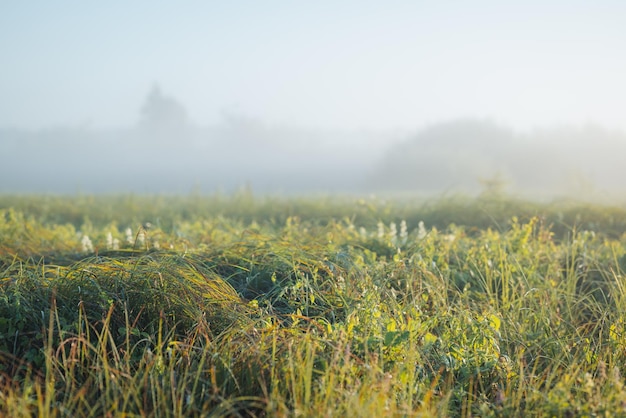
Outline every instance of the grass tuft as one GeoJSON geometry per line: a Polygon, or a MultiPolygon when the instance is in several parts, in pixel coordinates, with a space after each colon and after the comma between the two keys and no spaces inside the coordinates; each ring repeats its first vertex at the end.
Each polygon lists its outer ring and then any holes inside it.
{"type": "Polygon", "coordinates": [[[624,282],[626,263],[626,210],[561,202],[551,205],[492,198],[443,200],[423,204],[341,199],[294,200],[210,197],[153,198],[145,197],[1,197],[0,202],[0,412],[9,416],[512,416],[626,415],[626,391],[622,380],[626,369],[626,289],[624,282]]]}

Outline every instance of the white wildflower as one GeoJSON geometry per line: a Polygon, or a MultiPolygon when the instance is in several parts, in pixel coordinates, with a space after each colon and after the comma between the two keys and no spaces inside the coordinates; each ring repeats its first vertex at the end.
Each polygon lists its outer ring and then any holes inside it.
{"type": "Polygon", "coordinates": [[[362,227],[359,228],[359,233],[362,238],[367,238],[367,232],[366,228],[362,227]]]}
{"type": "Polygon", "coordinates": [[[107,250],[111,250],[113,247],[113,240],[112,233],[110,232],[108,232],[106,238],[106,246],[107,250]]]}
{"type": "Polygon", "coordinates": [[[408,237],[407,224],[405,220],[402,220],[400,226],[400,239],[402,244],[406,244],[408,237]]]}
{"type": "Polygon", "coordinates": [[[397,235],[397,228],[395,223],[393,222],[391,222],[390,225],[390,231],[389,233],[390,237],[395,238],[397,235]]]}
{"type": "Polygon", "coordinates": [[[153,240],[152,245],[154,249],[159,249],[160,247],[160,245],[158,241],[157,240],[153,240]]]}
{"type": "Polygon", "coordinates": [[[93,252],[94,248],[92,243],[90,239],[87,235],[83,235],[82,239],[81,240],[82,252],[87,253],[93,252]]]}
{"type": "Polygon", "coordinates": [[[389,234],[390,240],[395,246],[397,239],[397,231],[396,224],[393,222],[391,222],[390,225],[390,229],[389,234]]]}
{"type": "Polygon", "coordinates": [[[128,244],[134,244],[134,240],[132,230],[129,226],[125,231],[126,240],[128,244]]]}
{"type": "Polygon", "coordinates": [[[377,224],[377,237],[382,240],[384,237],[385,232],[385,228],[383,223],[379,221],[377,224]]]}
{"type": "Polygon", "coordinates": [[[142,230],[140,230],[137,236],[137,241],[138,239],[139,244],[143,246],[145,243],[145,232],[142,230]]]}
{"type": "Polygon", "coordinates": [[[115,250],[119,250],[120,246],[120,242],[119,239],[115,238],[114,238],[112,242],[112,249],[115,250]]]}
{"type": "Polygon", "coordinates": [[[423,239],[426,237],[427,233],[423,220],[418,223],[418,237],[419,239],[423,239]]]}

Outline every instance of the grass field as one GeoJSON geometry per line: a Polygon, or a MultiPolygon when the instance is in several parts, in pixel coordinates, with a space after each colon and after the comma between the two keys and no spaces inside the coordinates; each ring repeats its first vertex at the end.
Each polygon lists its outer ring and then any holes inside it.
{"type": "Polygon", "coordinates": [[[0,414],[7,416],[364,416],[626,416],[626,279],[626,207],[565,202],[537,203],[500,197],[458,198],[418,201],[344,197],[292,198],[262,198],[243,192],[233,196],[148,197],[144,196],[0,196],[0,414]]]}

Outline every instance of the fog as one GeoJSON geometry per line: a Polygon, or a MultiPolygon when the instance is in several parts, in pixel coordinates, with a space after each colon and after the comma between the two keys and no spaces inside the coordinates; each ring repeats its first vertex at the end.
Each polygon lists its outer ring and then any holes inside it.
{"type": "Polygon", "coordinates": [[[209,126],[198,126],[190,121],[184,105],[156,85],[146,94],[133,126],[103,129],[69,127],[31,131],[0,129],[0,193],[231,193],[244,188],[259,194],[364,193],[408,193],[423,197],[444,194],[506,193],[531,197],[572,197],[583,199],[618,197],[626,192],[623,181],[626,171],[622,160],[626,152],[626,134],[596,126],[558,127],[522,132],[486,119],[460,119],[440,122],[412,132],[328,130],[271,125],[241,114],[223,113],[220,123],[209,126]]]}
{"type": "Polygon", "coordinates": [[[327,193],[439,195],[453,193],[505,193],[544,198],[567,196],[590,199],[624,196],[621,157],[625,152],[626,54],[621,53],[626,42],[626,3],[607,0],[594,2],[536,1],[415,2],[400,0],[388,3],[348,0],[341,2],[206,2],[190,0],[179,3],[156,4],[145,0],[91,4],[63,0],[53,3],[37,0],[30,2],[4,2],[0,11],[0,193],[229,193],[244,188],[260,194],[296,194],[327,193]]]}
{"type": "Polygon", "coordinates": [[[626,166],[621,162],[626,152],[626,135],[619,131],[610,131],[597,125],[585,125],[577,127],[558,127],[527,132],[517,132],[509,128],[489,121],[473,120],[457,120],[430,126],[408,140],[390,149],[378,164],[378,168],[370,178],[371,182],[386,190],[412,190],[435,194],[444,192],[489,193],[504,193],[536,198],[555,198],[566,197],[584,200],[611,199],[623,197],[626,189],[623,179],[626,174],[626,166]]]}
{"type": "Polygon", "coordinates": [[[0,192],[55,192],[59,193],[142,192],[150,193],[229,192],[245,187],[262,193],[357,192],[366,190],[365,173],[372,168],[393,135],[364,132],[328,131],[269,125],[242,115],[224,113],[219,124],[212,126],[197,126],[189,122],[184,106],[155,86],[146,97],[136,124],[130,127],[113,129],[61,128],[32,131],[0,130],[0,176],[3,180],[0,186],[0,192]]]}

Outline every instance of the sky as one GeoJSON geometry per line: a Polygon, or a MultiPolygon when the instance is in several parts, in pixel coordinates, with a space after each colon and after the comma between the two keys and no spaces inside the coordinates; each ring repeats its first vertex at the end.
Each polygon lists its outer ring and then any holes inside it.
{"type": "Polygon", "coordinates": [[[37,129],[62,126],[102,128],[130,126],[137,123],[141,106],[154,83],[185,106],[192,121],[199,125],[219,124],[226,114],[244,115],[271,125],[356,130],[418,129],[434,123],[461,118],[488,119],[523,131],[545,126],[593,124],[626,131],[626,53],[626,1],[529,0],[525,1],[336,1],[112,1],[103,2],[30,0],[21,2],[8,0],[0,2],[0,128],[37,129]]]}

